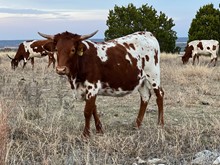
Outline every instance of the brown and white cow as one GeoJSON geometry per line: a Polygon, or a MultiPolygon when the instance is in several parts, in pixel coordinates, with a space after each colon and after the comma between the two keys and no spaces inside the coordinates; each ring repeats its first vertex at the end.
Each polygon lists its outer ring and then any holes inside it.
{"type": "Polygon", "coordinates": [[[193,60],[193,66],[195,63],[195,61],[196,57],[199,63],[199,56],[202,55],[209,55],[211,56],[211,60],[209,64],[210,65],[214,60],[214,66],[216,66],[217,59],[218,55],[219,47],[219,42],[216,40],[195,40],[188,43],[185,49],[185,53],[182,57],[183,64],[187,63],[190,57],[191,58],[192,56],[193,60]]]}
{"type": "Polygon", "coordinates": [[[31,60],[32,68],[33,70],[34,66],[34,57],[43,58],[41,57],[48,56],[48,68],[52,62],[55,69],[55,59],[53,53],[54,52],[49,52],[44,49],[43,50],[43,45],[44,45],[49,41],[47,40],[32,40],[28,41],[25,41],[20,44],[16,53],[15,57],[13,58],[11,58],[8,54],[8,56],[11,60],[11,68],[15,70],[18,65],[18,63],[22,60],[24,60],[23,68],[24,68],[27,62],[27,60],[31,60]]]}
{"type": "Polygon", "coordinates": [[[140,109],[136,121],[136,127],[140,128],[151,94],[151,89],[153,89],[156,96],[156,100],[159,112],[158,113],[158,124],[164,126],[163,107],[163,101],[164,93],[160,85],[160,48],[157,39],[149,32],[138,32],[116,39],[104,42],[96,43],[86,39],[90,38],[97,33],[97,31],[88,35],[81,35],[65,32],[54,35],[48,35],[40,33],[38,34],[53,41],[45,45],[44,48],[49,51],[52,46],[55,51],[56,49],[57,57],[57,63],[56,72],[60,75],[68,75],[71,85],[71,86],[75,93],[76,98],[83,100],[86,102],[84,110],[85,121],[85,125],[83,133],[84,136],[90,136],[90,120],[93,114],[97,133],[103,133],[102,125],[98,116],[95,103],[97,95],[120,97],[118,96],[124,96],[131,93],[135,90],[139,91],[141,103],[140,104],[140,109]]]}

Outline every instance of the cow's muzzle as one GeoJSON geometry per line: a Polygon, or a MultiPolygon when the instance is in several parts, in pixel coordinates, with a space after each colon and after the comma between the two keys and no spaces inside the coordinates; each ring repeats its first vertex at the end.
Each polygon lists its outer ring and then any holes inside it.
{"type": "Polygon", "coordinates": [[[57,74],[62,75],[69,75],[70,72],[68,67],[64,66],[57,66],[56,69],[57,74]]]}

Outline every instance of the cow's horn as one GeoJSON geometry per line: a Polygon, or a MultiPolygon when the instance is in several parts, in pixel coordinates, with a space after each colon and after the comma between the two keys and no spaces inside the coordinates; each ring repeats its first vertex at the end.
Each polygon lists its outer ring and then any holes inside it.
{"type": "Polygon", "coordinates": [[[83,35],[79,38],[82,40],[84,40],[90,38],[95,35],[98,31],[98,30],[90,34],[86,35],[83,35]]]}
{"type": "Polygon", "coordinates": [[[10,57],[7,53],[7,56],[11,59],[12,59],[14,58],[10,57]]]}
{"type": "Polygon", "coordinates": [[[54,39],[54,35],[49,35],[38,32],[39,35],[43,37],[48,39],[52,39],[53,40],[54,39]]]}

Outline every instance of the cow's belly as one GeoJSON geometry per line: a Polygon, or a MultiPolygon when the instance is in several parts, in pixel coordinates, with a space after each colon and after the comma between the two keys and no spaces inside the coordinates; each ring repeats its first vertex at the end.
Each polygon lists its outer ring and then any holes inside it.
{"type": "Polygon", "coordinates": [[[36,58],[41,58],[42,57],[41,53],[33,53],[29,55],[29,58],[38,57],[36,58]]]}
{"type": "MultiPolygon", "coordinates": [[[[102,83],[101,87],[98,92],[98,95],[107,96],[121,97],[131,93],[138,88],[139,88],[140,84],[142,83],[143,79],[141,80],[137,80],[132,83],[132,81],[128,82],[123,82],[122,84],[118,84],[117,83],[118,87],[112,87],[110,84],[106,83],[102,83]]],[[[115,85],[114,82],[113,85],[115,85]]]]}
{"type": "Polygon", "coordinates": [[[212,53],[208,50],[199,50],[198,49],[197,54],[202,55],[210,55],[212,53]]]}
{"type": "Polygon", "coordinates": [[[105,88],[104,89],[100,89],[98,92],[98,95],[106,96],[121,97],[125,96],[126,95],[131,93],[133,91],[127,91],[120,89],[122,88],[117,89],[105,88]]]}
{"type": "MultiPolygon", "coordinates": [[[[99,86],[99,87],[96,92],[95,93],[91,92],[94,95],[108,96],[117,97],[122,97],[131,93],[139,88],[141,83],[142,83],[144,79],[141,80],[140,79],[136,85],[133,85],[127,86],[128,88],[117,87],[117,88],[112,87],[107,83],[103,83],[99,82],[100,85],[96,85],[99,86]]],[[[74,85],[78,87],[74,90],[74,96],[76,100],[81,101],[85,100],[87,98],[86,95],[86,94],[90,93],[88,91],[89,88],[92,91],[96,91],[94,88],[90,88],[93,86],[91,85],[89,85],[87,86],[80,83],[76,83],[78,84],[74,85]]]]}

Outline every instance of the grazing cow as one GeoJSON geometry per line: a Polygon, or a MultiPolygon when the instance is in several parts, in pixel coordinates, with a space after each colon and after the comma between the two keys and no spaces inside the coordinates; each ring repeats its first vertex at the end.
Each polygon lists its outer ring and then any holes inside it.
{"type": "Polygon", "coordinates": [[[67,75],[72,89],[74,90],[76,98],[83,100],[86,102],[84,110],[85,121],[85,125],[83,133],[85,137],[90,136],[90,120],[93,115],[95,121],[96,131],[98,133],[103,133],[101,122],[97,113],[95,101],[97,95],[109,96],[113,96],[117,97],[129,94],[135,90],[139,91],[141,103],[140,104],[140,109],[136,121],[136,127],[140,128],[151,94],[151,89],[153,89],[156,95],[156,100],[159,112],[158,113],[158,124],[164,126],[163,107],[163,101],[164,93],[160,85],[160,48],[157,39],[149,32],[137,32],[123,37],[108,41],[98,43],[86,40],[97,33],[97,31],[88,35],[80,35],[67,32],[61,33],[54,35],[50,35],[38,33],[43,37],[53,41],[44,45],[44,48],[50,52],[52,47],[57,52],[57,63],[56,72],[60,75],[67,75]]]}
{"type": "Polygon", "coordinates": [[[40,58],[48,55],[48,60],[49,58],[48,64],[48,68],[52,62],[55,69],[55,59],[53,53],[54,52],[47,52],[42,46],[46,44],[49,41],[47,40],[33,40],[31,41],[25,41],[19,45],[18,49],[14,58],[11,58],[8,54],[8,56],[11,60],[11,66],[15,71],[15,69],[18,65],[18,63],[22,60],[24,60],[23,68],[24,68],[26,64],[29,59],[31,60],[32,68],[33,70],[34,66],[34,57],[36,57],[40,58]]]}
{"type": "Polygon", "coordinates": [[[185,49],[185,53],[182,57],[183,64],[187,63],[190,57],[191,58],[192,56],[193,60],[193,64],[194,66],[195,62],[196,57],[198,62],[199,62],[199,55],[211,55],[211,60],[209,64],[210,65],[214,60],[214,66],[216,66],[217,59],[219,48],[219,42],[215,40],[195,40],[188,43],[185,49]]]}

